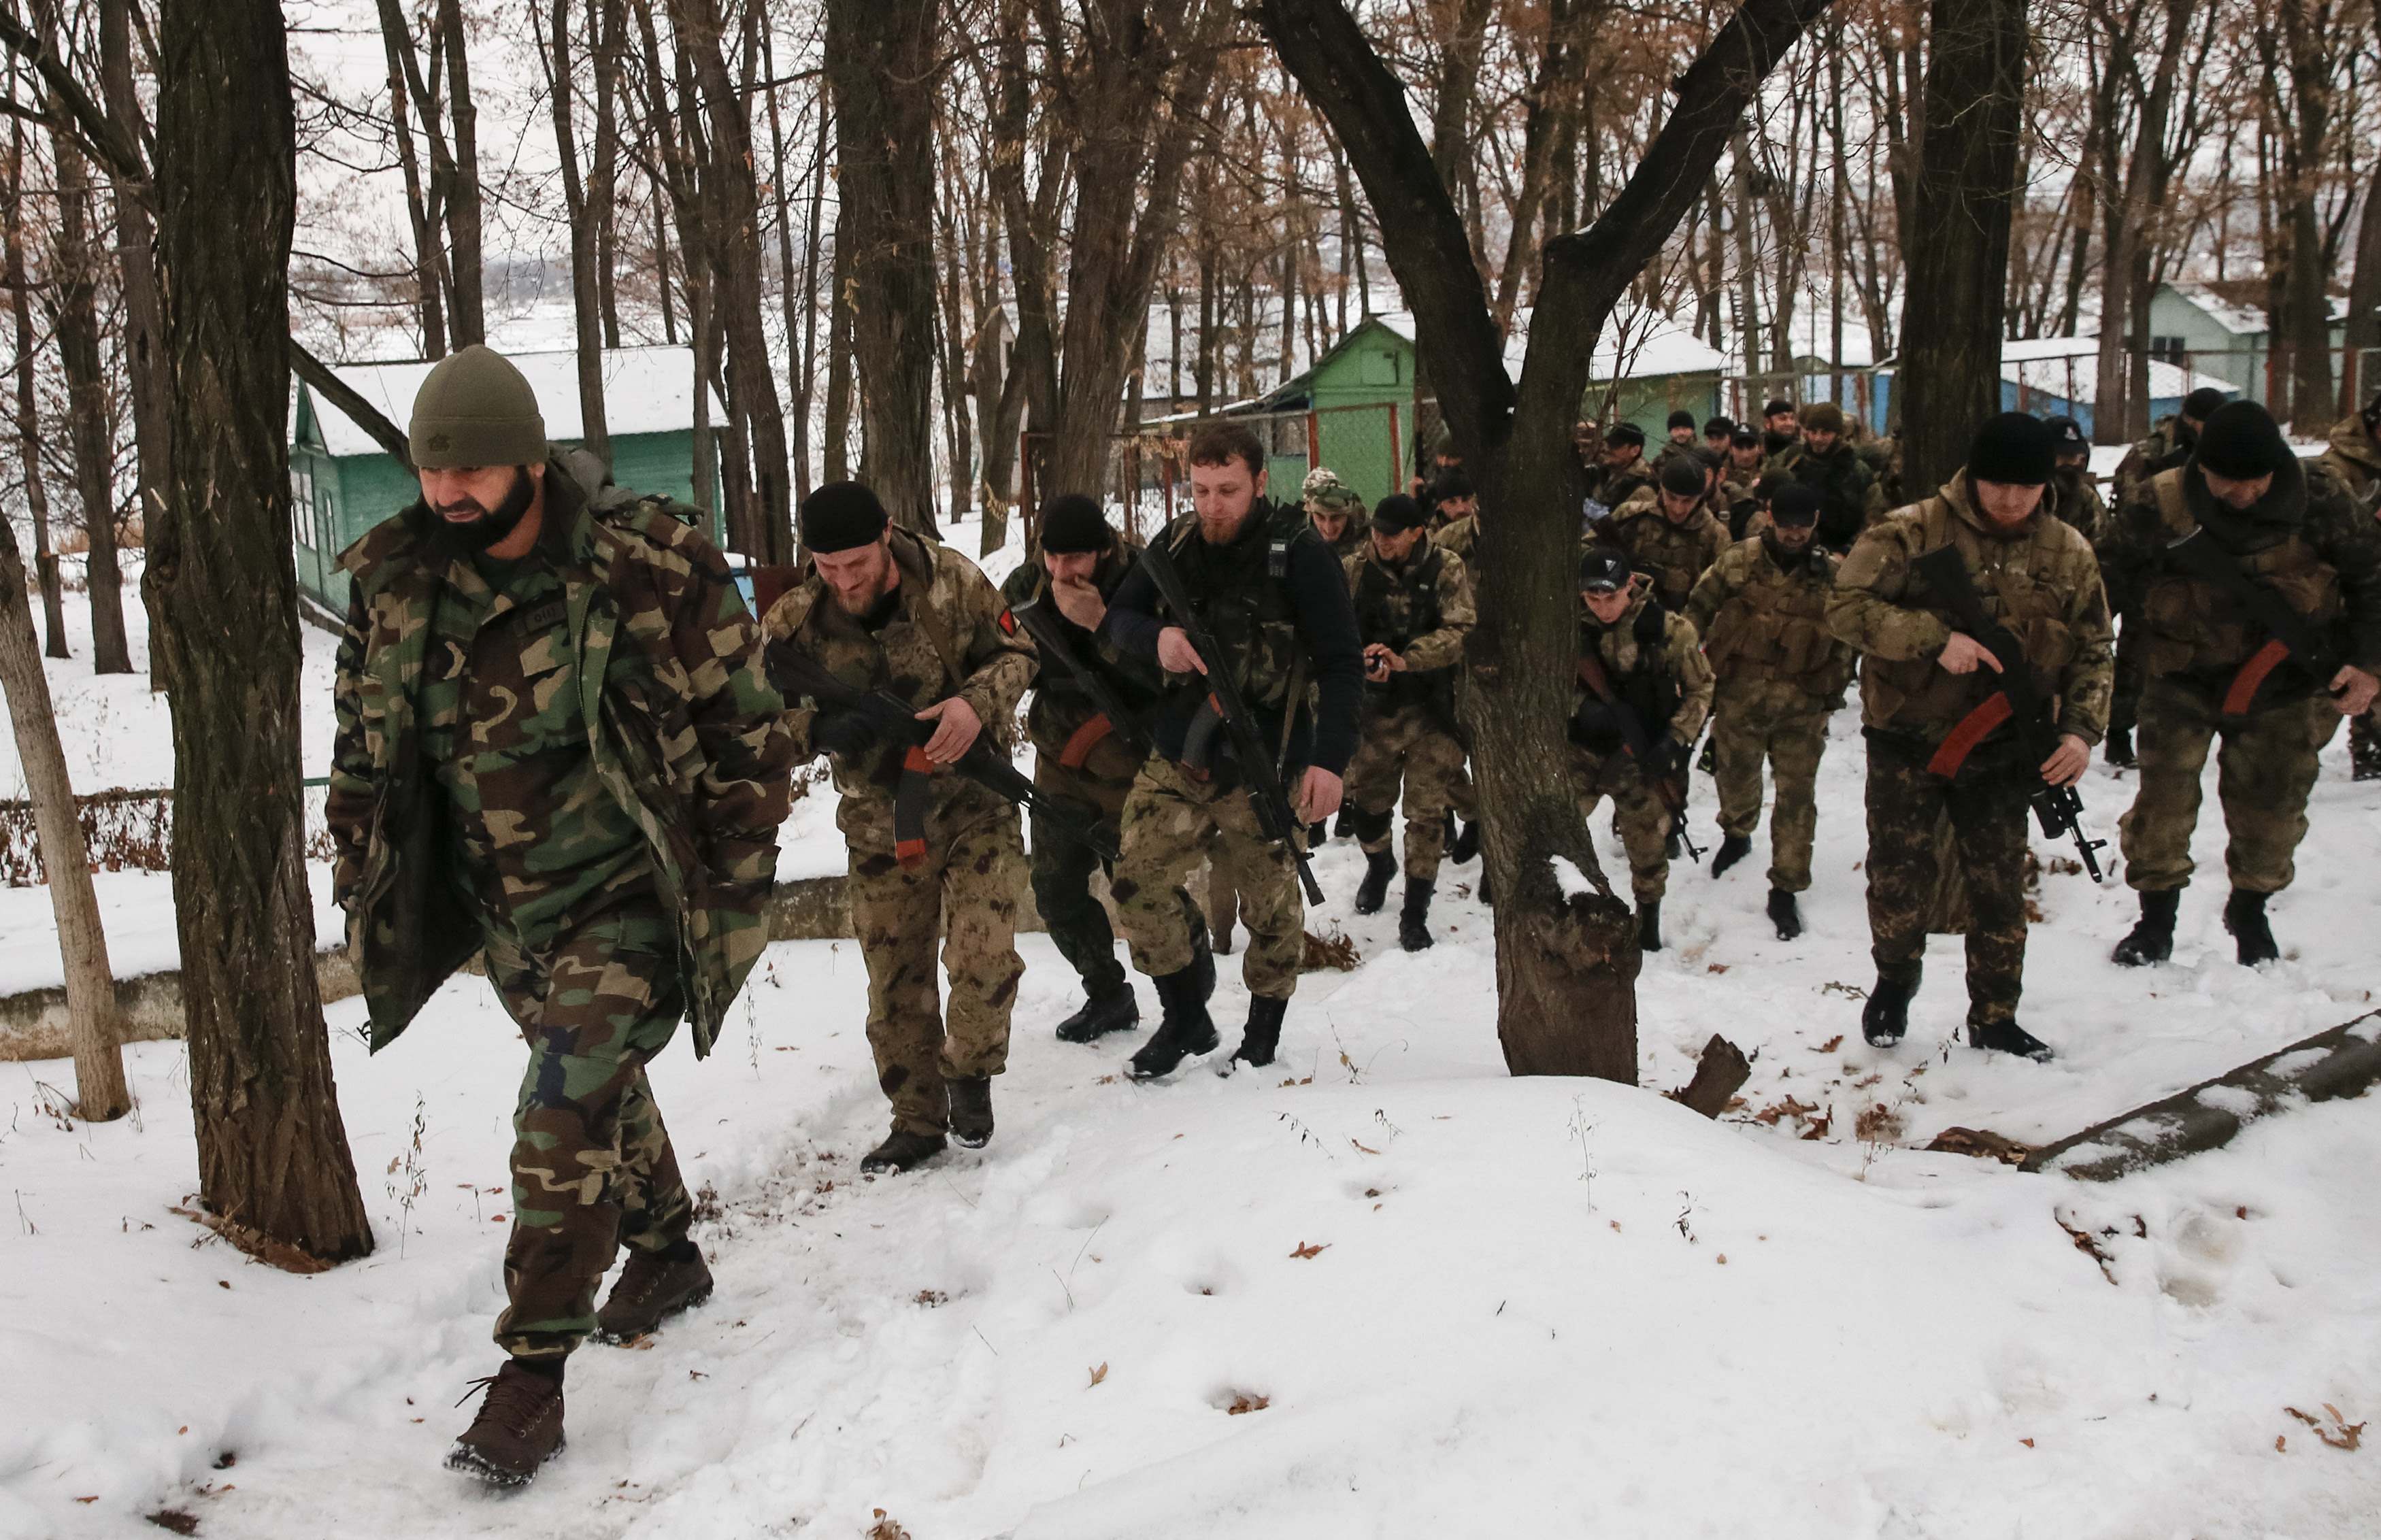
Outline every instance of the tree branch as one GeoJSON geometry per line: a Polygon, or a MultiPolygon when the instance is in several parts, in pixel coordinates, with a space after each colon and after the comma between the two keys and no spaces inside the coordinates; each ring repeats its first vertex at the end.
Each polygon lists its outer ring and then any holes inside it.
{"type": "Polygon", "coordinates": [[[408,436],[372,403],[340,379],[294,336],[289,341],[290,361],[294,372],[310,385],[318,397],[336,407],[399,461],[409,475],[413,471],[408,436]]]}

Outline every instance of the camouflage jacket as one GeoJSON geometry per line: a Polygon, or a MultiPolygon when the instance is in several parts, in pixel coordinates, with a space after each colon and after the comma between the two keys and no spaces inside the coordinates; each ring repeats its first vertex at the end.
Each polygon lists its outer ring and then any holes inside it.
{"type": "Polygon", "coordinates": [[[2138,591],[2144,634],[2143,666],[2150,678],[2177,676],[2210,694],[2221,694],[2269,637],[2228,591],[2170,568],[2162,556],[2167,546],[2200,530],[2237,563],[2245,576],[2280,597],[2335,654],[2312,671],[2293,658],[2275,669],[2259,700],[2302,699],[2326,687],[2331,668],[2343,662],[2369,671],[2381,670],[2381,524],[2359,509],[2345,490],[2316,464],[2294,460],[2277,475],[2265,499],[2239,513],[2210,495],[2193,461],[2154,476],[2119,511],[2114,556],[2126,581],[2138,591]]]}
{"type": "Polygon", "coordinates": [[[2192,455],[2195,438],[2176,416],[2163,420],[2148,436],[2133,445],[2120,461],[2111,481],[2116,501],[2119,506],[2134,500],[2152,475],[2181,465],[2192,455]]]}
{"type": "Polygon", "coordinates": [[[2062,470],[2055,472],[2050,493],[2051,510],[2056,517],[2079,531],[2098,553],[2104,550],[2110,532],[2109,508],[2097,489],[2096,479],[2086,470],[2071,472],[2062,470]]]}
{"type": "Polygon", "coordinates": [[[1654,484],[1649,467],[1642,457],[1625,468],[1617,470],[1600,463],[1590,471],[1587,481],[1589,499],[1608,510],[1616,510],[1633,495],[1654,484]]]}
{"type": "MultiPolygon", "coordinates": [[[[582,735],[599,782],[642,833],[657,894],[675,920],[678,967],[697,1054],[707,1052],[740,984],[767,942],[765,907],[774,885],[777,830],[788,814],[792,752],[780,702],[761,669],[759,634],[719,555],[670,502],[612,487],[601,464],[580,450],[556,450],[548,463],[542,542],[562,582],[555,629],[526,643],[540,655],[519,666],[551,682],[547,711],[582,735]]],[[[431,994],[481,946],[478,916],[454,900],[450,821],[423,753],[417,712],[434,608],[447,584],[466,581],[470,563],[441,556],[428,540],[427,510],[419,504],[369,532],[339,558],[351,580],[350,613],[337,654],[335,749],[326,814],[337,854],[335,890],[346,910],[376,1050],[401,1033],[431,994]]],[[[567,837],[568,808],[505,809],[530,838],[567,837]]]]}
{"type": "Polygon", "coordinates": [[[2041,510],[2011,534],[1989,529],[1970,500],[1968,475],[1962,468],[1932,499],[1894,511],[1864,533],[1838,570],[1826,614],[1830,630],[1861,653],[1864,726],[1935,743],[1997,690],[1989,666],[1955,676],[1936,661],[1958,625],[1911,567],[1917,558],[1948,544],[1959,548],[1987,617],[1996,619],[2017,638],[2033,669],[2034,690],[2054,706],[2057,728],[2095,745],[2106,729],[2113,688],[2112,630],[2096,559],[2080,532],[2041,510]]]}
{"type": "Polygon", "coordinates": [[[1631,497],[1593,532],[1626,554],[1634,568],[1651,580],[1654,595],[1667,610],[1682,611],[1694,584],[1729,544],[1725,514],[1715,516],[1710,499],[1698,506],[1684,520],[1673,521],[1664,511],[1658,492],[1649,486],[1631,497]]]}
{"type": "Polygon", "coordinates": [[[1852,651],[1826,629],[1825,611],[1840,558],[1813,545],[1798,559],[1787,557],[1766,539],[1755,537],[1730,545],[1695,584],[1685,611],[1702,639],[1705,656],[1723,691],[1762,691],[1813,707],[1844,692],[1851,678],[1852,651]]]}
{"type": "Polygon", "coordinates": [[[1464,641],[1477,621],[1470,579],[1460,556],[1423,541],[1404,563],[1391,564],[1371,549],[1344,562],[1361,642],[1384,644],[1406,661],[1406,670],[1391,672],[1386,681],[1366,680],[1363,700],[1369,711],[1392,711],[1417,704],[1433,714],[1449,730],[1454,730],[1453,682],[1463,658],[1464,641]]]}
{"type": "MultiPolygon", "coordinates": [[[[1701,650],[1692,624],[1681,615],[1668,611],[1641,587],[1629,608],[1614,625],[1605,627],[1581,603],[1579,620],[1580,654],[1599,658],[1615,696],[1637,714],[1650,740],[1666,735],[1681,748],[1693,743],[1708,719],[1715,689],[1714,675],[1701,650]]],[[[1574,707],[1569,735],[1574,746],[1593,756],[1619,752],[1624,739],[1582,672],[1574,679],[1574,707]]]]}
{"type": "MultiPolygon", "coordinates": [[[[1001,587],[1003,601],[1011,608],[1042,603],[1081,665],[1095,671],[1145,733],[1162,694],[1156,670],[1127,666],[1111,646],[1066,617],[1049,599],[1047,568],[1038,556],[1022,563],[1001,587]]],[[[1028,736],[1039,757],[1063,763],[1073,737],[1101,714],[1064,662],[1043,654],[1039,659],[1027,721],[1028,736]]],[[[1140,769],[1145,757],[1129,752],[1126,739],[1110,734],[1087,746],[1080,767],[1100,781],[1129,782],[1140,769]]],[[[1102,556],[1093,573],[1093,584],[1104,600],[1111,599],[1133,564],[1133,553],[1119,544],[1102,556]]]]}
{"type": "Polygon", "coordinates": [[[1848,550],[1868,521],[1870,511],[1869,495],[1874,478],[1854,446],[1841,438],[1824,455],[1801,442],[1782,467],[1789,479],[1811,486],[1821,497],[1816,540],[1822,545],[1838,552],[1848,550]]]}
{"type": "Polygon", "coordinates": [[[1467,573],[1475,560],[1479,517],[1475,514],[1453,520],[1433,532],[1430,537],[1432,544],[1459,558],[1466,565],[1467,573]]]}
{"type": "Polygon", "coordinates": [[[2342,487],[2368,514],[2381,507],[2381,443],[2376,443],[2361,412],[2351,412],[2332,427],[2327,446],[2314,463],[2342,487]]]}
{"type": "MultiPolygon", "coordinates": [[[[770,608],[763,626],[768,650],[789,646],[856,689],[885,691],[919,710],[956,695],[971,705],[994,746],[1005,752],[1015,741],[1015,716],[1037,668],[1030,639],[1001,625],[1007,607],[984,574],[959,551],[897,526],[891,532],[891,555],[900,576],[889,617],[875,630],[846,611],[812,565],[770,608]]],[[[827,756],[838,794],[837,825],[854,846],[892,848],[895,793],[907,744],[875,745],[855,760],[827,756]]],[[[965,799],[992,811],[999,797],[946,769],[933,776],[937,810],[965,799]]],[[[819,703],[807,697],[793,701],[789,717],[798,763],[817,757],[810,734],[819,703]]]]}

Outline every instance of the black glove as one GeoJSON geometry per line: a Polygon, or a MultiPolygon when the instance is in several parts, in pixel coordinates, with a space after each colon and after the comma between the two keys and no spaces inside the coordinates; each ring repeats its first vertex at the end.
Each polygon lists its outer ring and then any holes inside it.
{"type": "Polygon", "coordinates": [[[810,736],[813,748],[848,761],[864,754],[878,743],[878,735],[873,725],[858,712],[822,710],[812,720],[810,736]]]}
{"type": "Polygon", "coordinates": [[[1648,777],[1656,780],[1667,779],[1678,773],[1684,760],[1684,748],[1673,738],[1666,734],[1650,743],[1643,770],[1648,777]]]}

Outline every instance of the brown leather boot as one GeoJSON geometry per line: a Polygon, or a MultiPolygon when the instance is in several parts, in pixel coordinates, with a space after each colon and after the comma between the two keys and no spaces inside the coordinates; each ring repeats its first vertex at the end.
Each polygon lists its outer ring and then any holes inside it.
{"type": "Polygon", "coordinates": [[[596,1339],[607,1343],[624,1343],[651,1333],[668,1318],[709,1300],[715,1285],[701,1253],[690,1242],[681,1242],[689,1255],[674,1259],[669,1252],[657,1253],[632,1248],[623,1272],[598,1313],[596,1339]]]}
{"type": "Polygon", "coordinates": [[[508,1361],[496,1375],[472,1384],[486,1387],[486,1393],[471,1424],[452,1447],[444,1462],[446,1467],[497,1486],[518,1487],[530,1482],[544,1463],[564,1450],[564,1398],[559,1375],[542,1373],[516,1359],[508,1361]]]}

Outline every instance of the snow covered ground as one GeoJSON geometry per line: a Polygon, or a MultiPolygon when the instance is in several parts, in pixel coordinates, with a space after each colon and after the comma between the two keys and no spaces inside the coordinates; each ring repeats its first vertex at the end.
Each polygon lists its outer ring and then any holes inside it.
{"type": "MultiPolygon", "coordinates": [[[[1504,1075],[1493,1031],[1493,950],[1470,866],[1446,873],[1434,951],[1399,953],[1392,917],[1349,913],[1361,858],[1338,841],[1319,861],[1329,903],[1309,926],[1347,931],[1363,965],[1304,978],[1273,1071],[1135,1086],[1115,1073],[1137,1038],[1082,1049],[1051,1040],[1076,986],[1044,937],[1020,938],[1028,967],[994,1145],[902,1179],[859,1180],[855,1161],[885,1125],[862,1032],[863,971],[849,942],[775,946],[709,1062],[673,1046],[653,1076],[690,1181],[713,1195],[699,1233],[721,1282],[716,1300],[634,1351],[591,1347],[571,1369],[571,1449],[520,1497],[489,1498],[437,1468],[470,1378],[492,1371],[518,1043],[484,983],[455,981],[390,1051],[365,1055],[357,1001],[329,1011],[345,1121],[382,1247],[373,1258],[310,1278],[255,1265],[171,1211],[196,1187],[183,1045],[129,1049],[139,1117],[92,1128],[59,1117],[69,1064],[0,1064],[0,1536],[135,1535],[169,1509],[217,1535],[795,1535],[950,1537],[1275,1535],[2350,1536],[2375,1533],[2381,1451],[2325,1443],[2381,1404],[2381,1132],[2369,1097],[2258,1124],[2225,1151],[2096,1188],[1919,1149],[1954,1123],[2033,1142],[2062,1134],[2372,1008],[2371,893],[2381,857],[2381,788],[2348,780],[2342,740],[2327,752],[2298,885],[2274,907],[2286,960],[2257,974],[2236,967],[2219,923],[2221,875],[2187,896],[2174,965],[2126,973],[2105,961],[2134,908],[2121,883],[2045,875],[2022,1020],[2062,1055],[2047,1067],[1977,1056],[1954,1042],[1963,1006],[1958,942],[1937,939],[1908,1044],[1881,1055],[1859,1041],[1856,990],[1865,986],[1858,734],[1847,711],[1823,770],[1819,859],[1801,942],[1770,936],[1759,858],[1719,879],[1680,867],[1641,985],[1642,1082],[1675,1086],[1715,1030],[1757,1054],[1743,1108],[1714,1125],[1642,1090],[1504,1075]]],[[[2093,824],[2112,839],[2128,779],[2097,765],[2083,788],[2093,824]]],[[[832,849],[829,798],[804,802],[795,851],[832,849]]],[[[1216,1013],[1231,1041],[1247,998],[1228,963],[1216,1013]]],[[[0,968],[18,966],[14,907],[0,909],[0,968]]],[[[2221,872],[2213,802],[2196,853],[2221,872]]]]}

